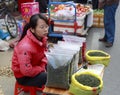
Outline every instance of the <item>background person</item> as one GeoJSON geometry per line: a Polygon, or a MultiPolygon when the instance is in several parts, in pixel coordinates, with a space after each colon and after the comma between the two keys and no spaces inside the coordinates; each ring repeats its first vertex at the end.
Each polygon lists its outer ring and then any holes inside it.
{"type": "Polygon", "coordinates": [[[92,0],[92,8],[94,9],[98,9],[98,0],[92,0]]]}
{"type": "Polygon", "coordinates": [[[46,13],[47,11],[48,4],[49,0],[37,0],[35,1],[39,3],[39,9],[40,13],[46,13]]]}
{"type": "Polygon", "coordinates": [[[100,10],[102,7],[104,10],[104,26],[105,32],[104,37],[99,39],[99,41],[106,42],[106,47],[110,47],[113,46],[115,35],[115,16],[116,10],[118,6],[119,2],[119,0],[99,0],[99,6],[100,10]]]}

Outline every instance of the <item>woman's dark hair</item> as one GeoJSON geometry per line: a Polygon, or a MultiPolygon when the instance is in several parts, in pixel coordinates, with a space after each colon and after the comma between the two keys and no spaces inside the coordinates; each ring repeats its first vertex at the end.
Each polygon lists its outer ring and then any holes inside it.
{"type": "Polygon", "coordinates": [[[36,15],[32,15],[30,19],[29,23],[28,23],[24,26],[23,31],[21,37],[19,41],[21,41],[27,33],[27,30],[30,28],[35,29],[36,28],[38,19],[41,19],[45,21],[48,26],[48,19],[46,18],[47,17],[41,14],[34,14],[36,15]]]}

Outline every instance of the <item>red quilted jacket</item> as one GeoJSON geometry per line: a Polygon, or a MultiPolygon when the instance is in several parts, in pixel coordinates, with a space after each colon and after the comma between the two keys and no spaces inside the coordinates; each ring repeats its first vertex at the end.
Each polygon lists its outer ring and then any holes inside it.
{"type": "Polygon", "coordinates": [[[33,77],[40,73],[40,72],[44,72],[45,71],[45,67],[47,63],[47,60],[44,53],[46,49],[47,37],[43,38],[42,41],[37,40],[33,34],[28,30],[27,33],[27,35],[18,43],[14,49],[14,51],[12,59],[12,69],[16,78],[20,78],[24,76],[33,77]]]}

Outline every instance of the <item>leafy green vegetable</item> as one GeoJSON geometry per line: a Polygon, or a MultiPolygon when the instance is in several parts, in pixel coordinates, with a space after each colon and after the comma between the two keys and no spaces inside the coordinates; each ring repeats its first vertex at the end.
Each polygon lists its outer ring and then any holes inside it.
{"type": "Polygon", "coordinates": [[[55,7],[56,6],[50,6],[50,8],[52,11],[55,7]]]}
{"type": "Polygon", "coordinates": [[[103,10],[97,9],[95,11],[94,9],[94,14],[101,15],[99,14],[104,14],[104,10],[102,9],[103,10]]]}

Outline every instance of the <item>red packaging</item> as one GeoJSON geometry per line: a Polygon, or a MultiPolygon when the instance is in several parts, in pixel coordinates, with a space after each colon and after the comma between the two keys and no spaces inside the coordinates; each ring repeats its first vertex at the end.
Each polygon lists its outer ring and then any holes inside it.
{"type": "Polygon", "coordinates": [[[22,3],[21,6],[21,11],[23,19],[24,20],[27,22],[29,22],[30,17],[35,14],[39,13],[39,6],[38,2],[29,2],[27,3],[22,3]]]}

